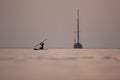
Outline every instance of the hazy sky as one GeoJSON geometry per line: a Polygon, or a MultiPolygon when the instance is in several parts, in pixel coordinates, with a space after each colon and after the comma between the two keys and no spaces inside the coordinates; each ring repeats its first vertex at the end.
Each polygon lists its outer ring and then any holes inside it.
{"type": "Polygon", "coordinates": [[[80,40],[83,45],[84,48],[120,48],[120,36],[119,38],[120,30],[120,4],[120,0],[0,0],[0,47],[3,48],[33,48],[36,44],[40,42],[44,39],[46,38],[48,39],[45,44],[46,44],[46,48],[72,48],[74,43],[74,37],[75,37],[74,33],[76,29],[77,23],[77,10],[79,7],[80,13],[80,40]]]}

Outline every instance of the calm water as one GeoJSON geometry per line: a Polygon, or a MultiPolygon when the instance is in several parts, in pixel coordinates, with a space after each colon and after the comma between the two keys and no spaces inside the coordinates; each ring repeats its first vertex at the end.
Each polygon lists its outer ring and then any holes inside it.
{"type": "Polygon", "coordinates": [[[120,80],[120,50],[118,49],[52,49],[37,51],[35,51],[31,49],[0,49],[0,80],[120,80]]]}

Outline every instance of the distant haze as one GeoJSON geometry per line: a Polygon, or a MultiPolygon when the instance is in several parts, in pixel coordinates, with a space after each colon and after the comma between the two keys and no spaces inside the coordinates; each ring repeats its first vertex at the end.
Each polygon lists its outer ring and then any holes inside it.
{"type": "Polygon", "coordinates": [[[0,48],[32,48],[37,44],[46,38],[48,39],[45,43],[46,48],[72,48],[74,43],[75,33],[76,28],[77,24],[77,10],[79,7],[80,15],[79,13],[80,25],[80,41],[83,45],[84,48],[120,48],[120,0],[0,0],[0,48]]]}

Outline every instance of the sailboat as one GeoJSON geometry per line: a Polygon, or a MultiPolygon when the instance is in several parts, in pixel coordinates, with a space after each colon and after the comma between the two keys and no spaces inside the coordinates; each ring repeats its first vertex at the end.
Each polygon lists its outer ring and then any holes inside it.
{"type": "Polygon", "coordinates": [[[75,42],[73,46],[73,48],[83,48],[82,44],[79,42],[79,8],[77,11],[77,31],[76,36],[77,40],[75,40],[75,42]]]}

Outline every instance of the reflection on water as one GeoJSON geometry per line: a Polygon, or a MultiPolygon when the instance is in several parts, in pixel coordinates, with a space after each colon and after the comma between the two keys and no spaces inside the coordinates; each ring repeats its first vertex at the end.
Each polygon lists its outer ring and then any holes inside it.
{"type": "Polygon", "coordinates": [[[100,56],[102,57],[94,56],[89,56],[86,55],[82,56],[75,56],[71,57],[73,56],[69,57],[51,57],[53,56],[49,57],[42,56],[32,57],[24,57],[26,56],[19,58],[21,57],[17,58],[19,57],[0,57],[0,61],[5,61],[18,60],[85,60],[89,59],[90,61],[90,59],[99,60],[97,59],[102,60],[111,60],[120,61],[120,59],[118,57],[106,56],[100,56]]]}
{"type": "Polygon", "coordinates": [[[10,61],[15,59],[15,57],[0,57],[0,61],[10,61]]]}
{"type": "Polygon", "coordinates": [[[77,58],[75,57],[66,57],[60,58],[53,57],[49,58],[46,59],[50,60],[77,60],[77,58]]]}
{"type": "Polygon", "coordinates": [[[37,60],[41,60],[46,59],[44,57],[40,56],[36,57],[37,60]]]}
{"type": "Polygon", "coordinates": [[[114,59],[110,56],[103,56],[102,60],[103,59],[105,59],[109,60],[114,59]]]}

